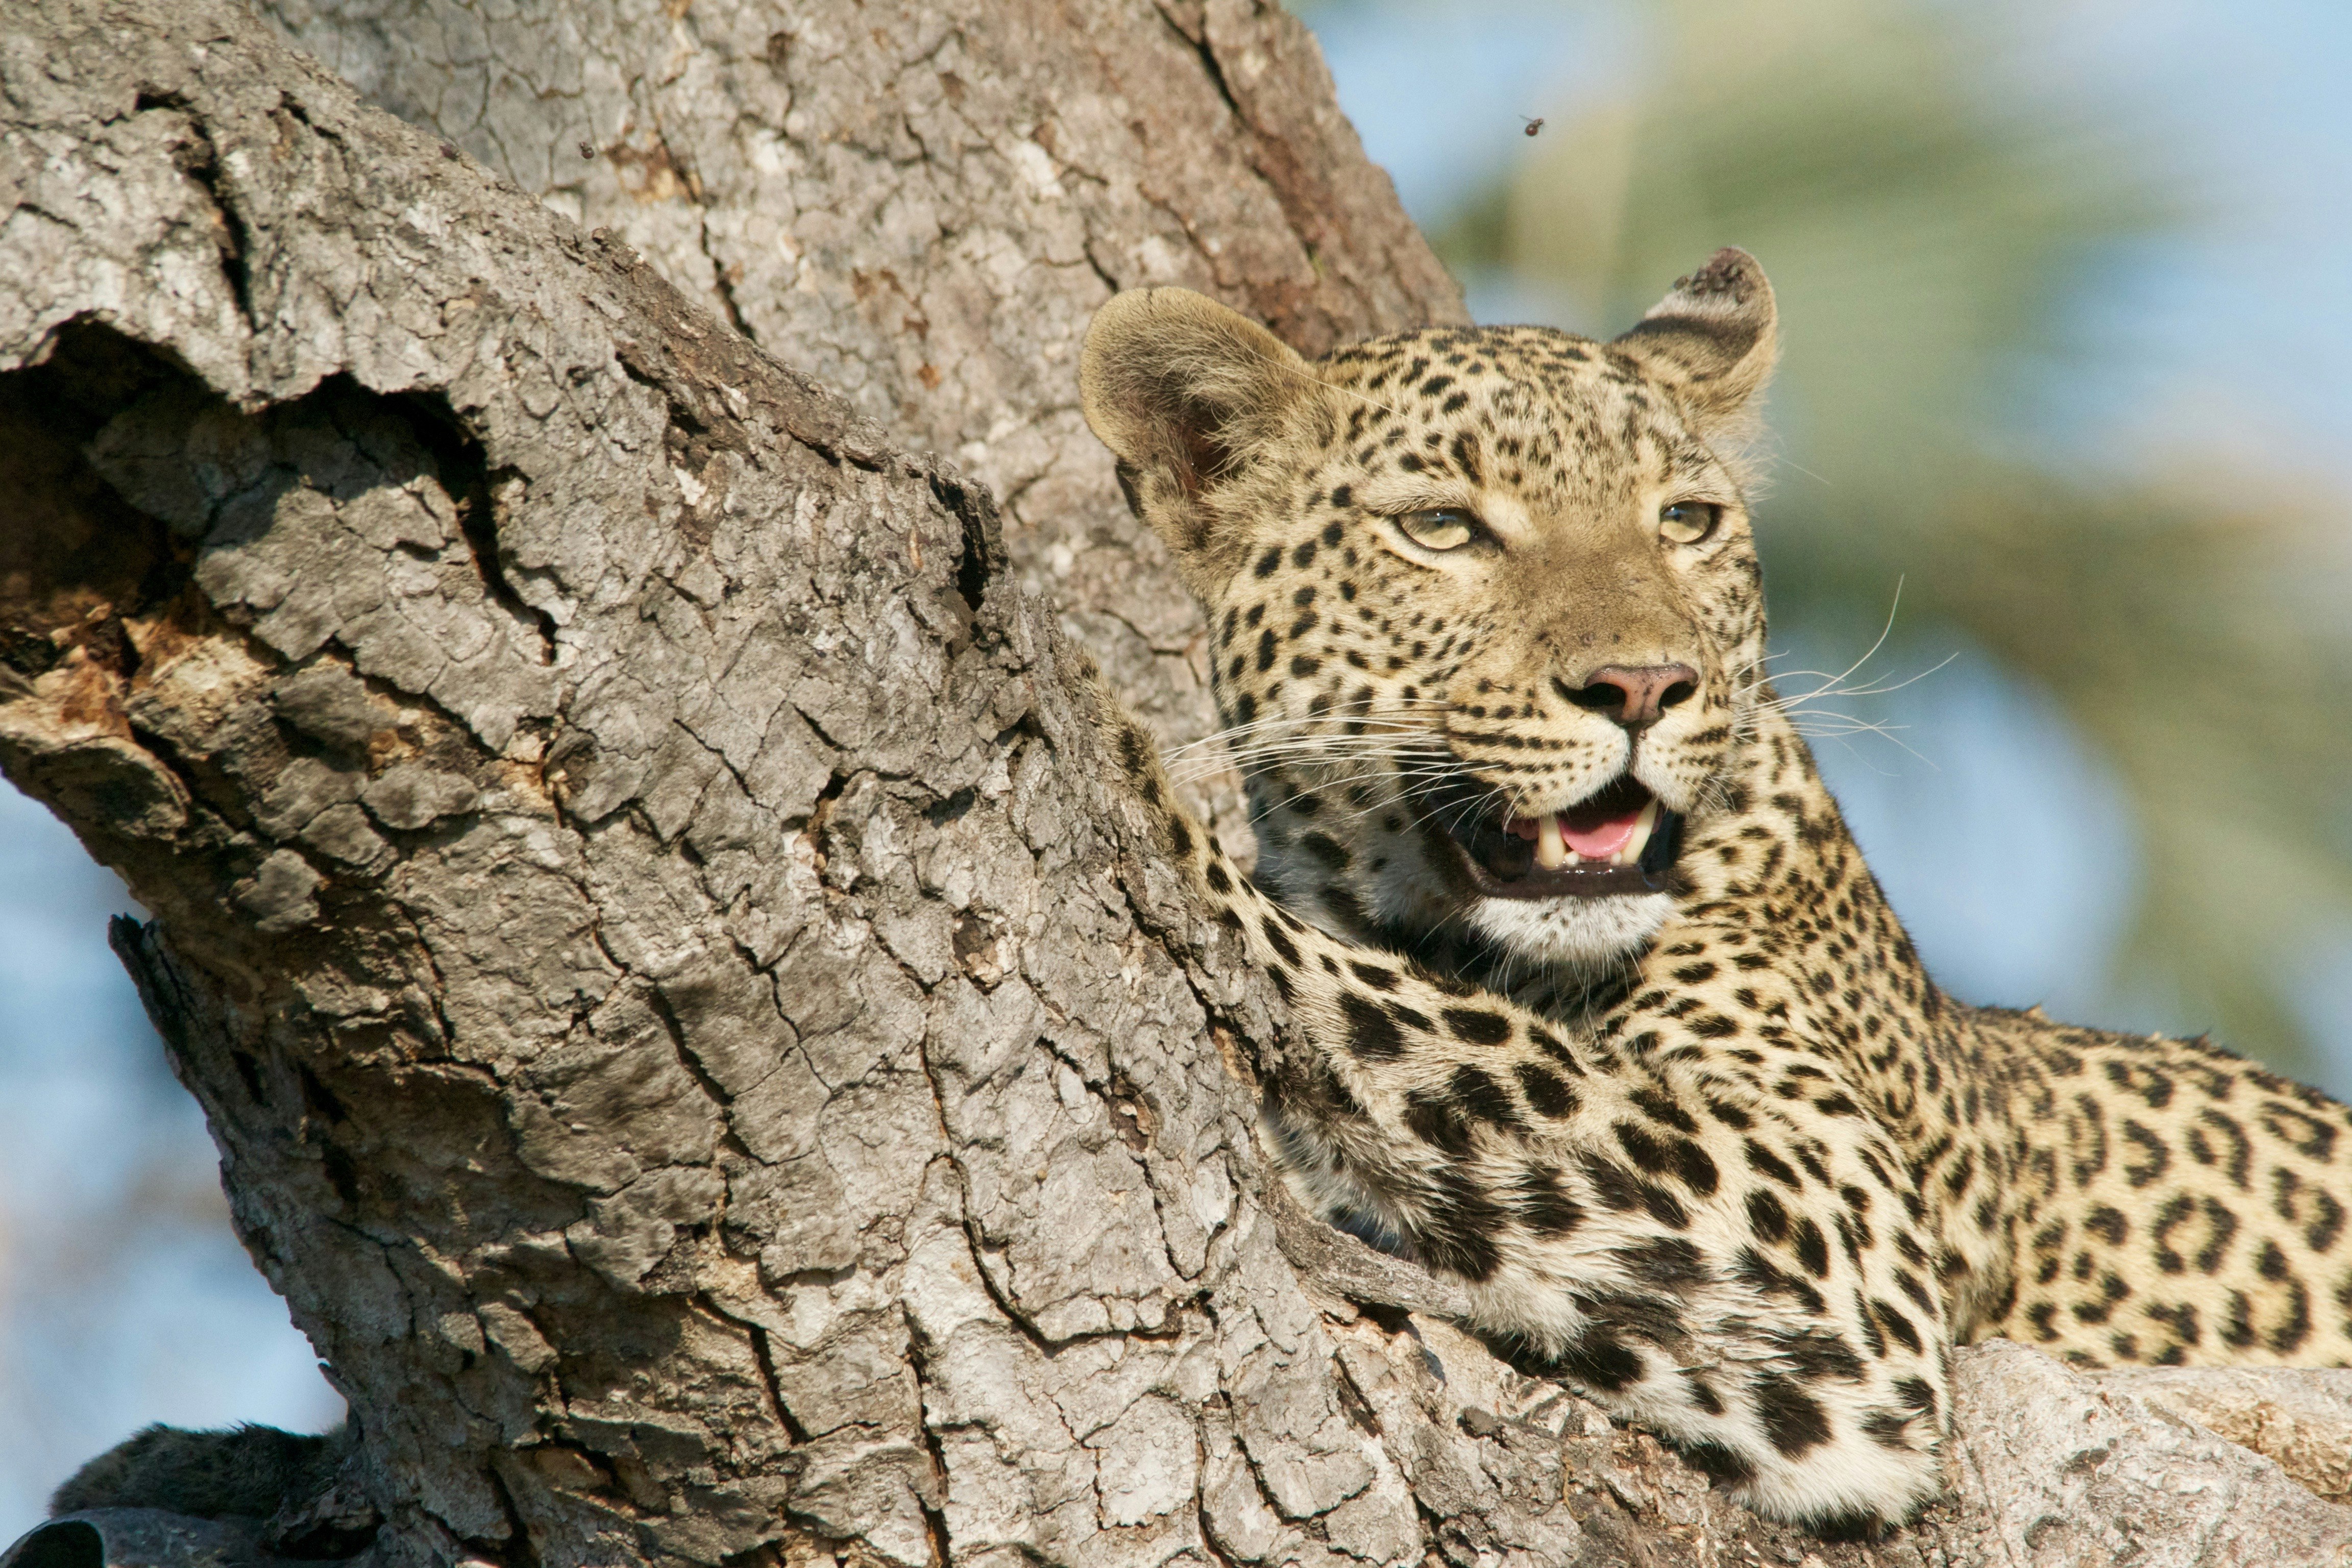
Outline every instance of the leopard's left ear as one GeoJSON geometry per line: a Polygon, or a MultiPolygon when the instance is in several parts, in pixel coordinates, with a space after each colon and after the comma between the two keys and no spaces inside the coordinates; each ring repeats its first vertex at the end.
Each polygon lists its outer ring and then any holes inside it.
{"type": "Polygon", "coordinates": [[[1777,315],[1773,290],[1758,261],[1742,248],[1724,247],[1696,272],[1677,281],[1668,295],[1612,344],[1674,388],[1706,435],[1736,422],[1769,377],[1777,354],[1777,315]]]}

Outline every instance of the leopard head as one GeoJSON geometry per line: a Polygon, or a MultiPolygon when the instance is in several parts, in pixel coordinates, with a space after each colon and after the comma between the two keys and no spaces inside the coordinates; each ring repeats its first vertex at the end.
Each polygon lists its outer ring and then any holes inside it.
{"type": "Polygon", "coordinates": [[[1445,932],[1521,960],[1585,969],[1611,965],[1646,944],[1689,884],[1679,857],[1692,818],[1709,813],[1760,691],[1765,618],[1738,455],[1777,349],[1772,290],[1752,257],[1727,248],[1675,288],[1629,332],[1605,344],[1547,328],[1430,329],[1381,337],[1307,362],[1259,325],[1192,291],[1155,288],[1116,296],[1094,318],[1081,359],[1085,414],[1115,457],[1129,502],[1167,544],[1209,616],[1223,738],[1248,781],[1259,838],[1259,874],[1285,901],[1353,936],[1406,945],[1445,932]]]}

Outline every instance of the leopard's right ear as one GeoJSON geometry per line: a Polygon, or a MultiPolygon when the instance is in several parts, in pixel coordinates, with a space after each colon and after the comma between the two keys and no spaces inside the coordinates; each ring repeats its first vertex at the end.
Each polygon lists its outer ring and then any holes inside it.
{"type": "Polygon", "coordinates": [[[1217,489],[1244,468],[1250,447],[1272,435],[1284,411],[1317,383],[1302,358],[1262,326],[1203,296],[1177,287],[1123,291],[1097,310],[1085,342],[1079,368],[1083,408],[1089,426],[1114,455],[1129,503],[1175,552],[1188,577],[1213,576],[1217,489]]]}

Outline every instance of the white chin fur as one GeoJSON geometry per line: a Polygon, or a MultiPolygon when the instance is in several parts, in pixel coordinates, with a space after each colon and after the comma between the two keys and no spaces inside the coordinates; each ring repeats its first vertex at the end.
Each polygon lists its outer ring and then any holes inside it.
{"type": "Polygon", "coordinates": [[[1480,899],[1466,916],[1470,928],[1520,961],[1589,969],[1609,967],[1640,951],[1671,918],[1675,901],[1669,893],[1649,893],[1541,900],[1480,899]]]}

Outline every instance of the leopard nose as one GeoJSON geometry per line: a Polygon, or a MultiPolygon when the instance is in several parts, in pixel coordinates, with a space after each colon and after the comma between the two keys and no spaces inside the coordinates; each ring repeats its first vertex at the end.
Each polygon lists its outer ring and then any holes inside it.
{"type": "Polygon", "coordinates": [[[1556,677],[1552,684],[1564,699],[1580,707],[1603,713],[1628,728],[1638,728],[1655,722],[1666,709],[1681,703],[1696,693],[1699,679],[1697,672],[1686,665],[1676,663],[1644,667],[1607,666],[1592,671],[1580,688],[1571,688],[1556,677]]]}

